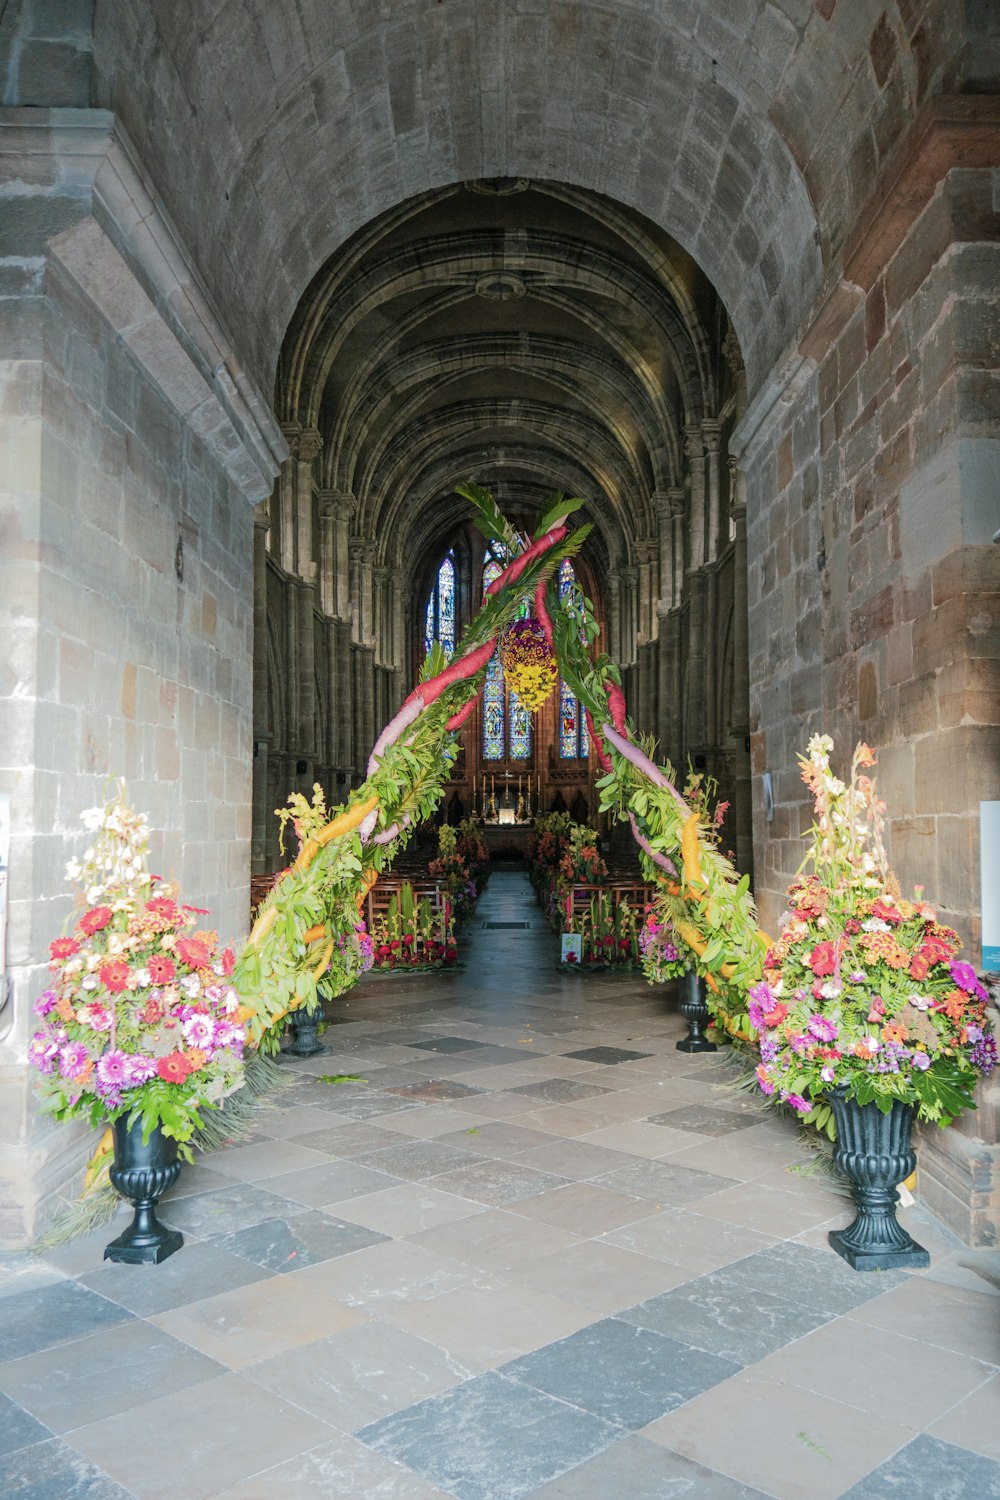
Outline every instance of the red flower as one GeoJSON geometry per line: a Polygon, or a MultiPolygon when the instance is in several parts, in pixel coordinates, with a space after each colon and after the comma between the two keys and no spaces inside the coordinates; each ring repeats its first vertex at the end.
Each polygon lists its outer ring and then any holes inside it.
{"type": "Polygon", "coordinates": [[[153,897],[147,903],[145,912],[164,922],[174,922],[180,914],[177,905],[170,897],[153,897]]]}
{"type": "Polygon", "coordinates": [[[926,978],[930,969],[930,961],[924,953],[919,952],[912,957],[909,967],[910,976],[919,981],[926,978]]]}
{"type": "Polygon", "coordinates": [[[229,977],[233,972],[235,965],[235,956],[233,950],[227,946],[222,952],[220,956],[221,965],[224,976],[229,977]]]}
{"type": "Polygon", "coordinates": [[[574,964],[578,963],[577,955],[575,951],[572,950],[567,953],[566,959],[567,963],[574,964]]]}
{"type": "Polygon", "coordinates": [[[192,1069],[183,1052],[176,1051],[158,1060],[157,1071],[159,1077],[165,1081],[173,1083],[183,1083],[192,1069]]]}
{"type": "Polygon", "coordinates": [[[445,955],[448,962],[454,962],[457,958],[457,949],[453,946],[449,945],[445,951],[445,955]]]}
{"type": "Polygon", "coordinates": [[[787,1017],[790,1008],[783,1002],[778,1001],[771,1010],[763,1014],[763,1019],[766,1027],[774,1029],[787,1017]]]}
{"type": "Polygon", "coordinates": [[[835,968],[835,947],[832,941],[825,941],[816,945],[811,954],[808,961],[813,972],[818,977],[831,975],[835,968]]]}
{"type": "Polygon", "coordinates": [[[172,960],[162,955],[150,957],[146,966],[152,980],[155,984],[165,984],[171,982],[176,976],[176,967],[172,960]]]}
{"type": "Polygon", "coordinates": [[[182,909],[187,912],[198,915],[204,915],[208,914],[208,909],[199,908],[191,905],[184,905],[182,909]]]}
{"type": "Polygon", "coordinates": [[[86,936],[90,936],[103,929],[111,922],[113,914],[111,908],[107,906],[97,906],[84,913],[77,923],[77,931],[86,936]]]}
{"type": "Polygon", "coordinates": [[[123,959],[106,960],[100,967],[99,972],[101,981],[107,990],[114,994],[121,993],[127,986],[130,970],[129,964],[123,959]]]}
{"type": "Polygon", "coordinates": [[[880,898],[873,902],[871,909],[872,916],[893,925],[897,925],[903,921],[902,915],[896,907],[880,898]]]}
{"type": "Polygon", "coordinates": [[[204,942],[194,938],[182,938],[177,941],[176,950],[178,955],[184,963],[195,969],[205,967],[211,962],[212,954],[210,949],[204,942]]]}
{"type": "Polygon", "coordinates": [[[844,925],[845,932],[850,935],[856,935],[862,930],[860,921],[856,918],[847,918],[847,920],[844,925]]]}
{"type": "Polygon", "coordinates": [[[50,955],[52,959],[58,961],[70,958],[80,950],[80,945],[74,938],[66,937],[53,940],[50,944],[50,955]]]}

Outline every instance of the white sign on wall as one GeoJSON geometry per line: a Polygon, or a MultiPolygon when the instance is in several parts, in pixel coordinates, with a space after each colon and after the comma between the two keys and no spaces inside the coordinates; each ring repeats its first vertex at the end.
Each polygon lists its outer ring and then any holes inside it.
{"type": "Polygon", "coordinates": [[[986,972],[1000,972],[1000,801],[982,801],[980,805],[981,903],[983,967],[986,972]]]}

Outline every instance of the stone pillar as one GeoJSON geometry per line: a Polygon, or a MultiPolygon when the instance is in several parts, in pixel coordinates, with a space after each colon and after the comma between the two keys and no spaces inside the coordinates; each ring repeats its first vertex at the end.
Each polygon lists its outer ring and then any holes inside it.
{"type": "Polygon", "coordinates": [[[734,545],[733,695],[732,720],[736,741],[736,763],[740,770],[736,778],[735,813],[736,856],[739,870],[747,872],[752,870],[753,855],[752,838],[752,790],[749,752],[746,748],[749,731],[749,660],[748,637],[746,500],[744,473],[730,460],[731,490],[730,519],[734,545]]]}
{"type": "Polygon", "coordinates": [[[336,493],[328,490],[317,490],[316,497],[319,548],[317,578],[319,607],[325,616],[330,617],[337,615],[336,580],[336,534],[338,503],[336,493]]]}
{"type": "Polygon", "coordinates": [[[322,450],[322,437],[316,429],[303,429],[299,434],[293,449],[295,464],[295,483],[294,487],[295,507],[294,517],[295,537],[295,571],[310,583],[316,575],[316,564],[314,540],[313,467],[322,450]]]}
{"type": "Polygon", "coordinates": [[[621,573],[617,568],[611,567],[607,575],[608,598],[607,607],[608,647],[609,655],[620,663],[623,655],[622,624],[621,573]]]}
{"type": "Polygon", "coordinates": [[[289,606],[295,605],[298,613],[297,637],[298,641],[298,658],[290,665],[298,681],[298,718],[296,724],[298,743],[303,755],[314,758],[318,748],[317,737],[315,675],[315,583],[311,581],[296,582],[293,596],[289,601],[289,606]]]}
{"type": "Polygon", "coordinates": [[[350,622],[346,619],[338,619],[335,624],[335,715],[337,730],[336,764],[341,771],[348,771],[354,764],[353,726],[356,712],[355,699],[355,689],[350,622]]]}
{"type": "Polygon", "coordinates": [[[656,606],[658,621],[658,637],[656,645],[657,709],[655,729],[661,756],[669,755],[670,725],[673,708],[671,701],[670,648],[669,633],[670,610],[667,601],[659,599],[656,606]]]}
{"type": "Polygon", "coordinates": [[[705,463],[706,509],[706,560],[714,561],[718,554],[720,543],[720,423],[713,419],[704,419],[701,425],[701,434],[706,456],[705,463]]]}
{"type": "Polygon", "coordinates": [[[715,751],[720,750],[717,705],[717,692],[719,639],[718,624],[718,574],[715,566],[704,569],[704,593],[705,599],[703,645],[704,679],[704,703],[705,745],[715,751]]]}
{"type": "Polygon", "coordinates": [[[302,428],[298,422],[281,423],[281,431],[289,448],[289,458],[282,463],[271,502],[275,511],[276,533],[271,535],[271,552],[287,572],[293,572],[295,563],[295,505],[296,469],[295,450],[302,428]]]}
{"type": "Polygon", "coordinates": [[[391,660],[391,617],[386,607],[386,594],[390,571],[385,565],[375,565],[372,570],[373,586],[373,632],[376,660],[381,665],[387,665],[391,660]]]}
{"type": "Polygon", "coordinates": [[[340,619],[349,619],[351,606],[350,539],[349,528],[356,509],[356,502],[352,493],[332,490],[317,491],[320,508],[321,559],[324,570],[329,569],[328,592],[323,597],[329,600],[329,609],[324,602],[324,611],[340,619]],[[325,562],[326,549],[329,554],[329,564],[325,562]]]}
{"type": "Polygon", "coordinates": [[[658,576],[659,540],[653,536],[639,539],[636,548],[639,564],[639,633],[648,641],[656,638],[658,627],[658,620],[655,609],[655,602],[658,595],[659,580],[658,576]]]}
{"type": "Polygon", "coordinates": [[[682,486],[670,487],[667,493],[670,510],[672,538],[672,572],[670,602],[672,608],[678,608],[682,601],[685,566],[685,543],[684,528],[685,506],[685,493],[682,486]]]}
{"type": "Polygon", "coordinates": [[[638,582],[639,571],[637,565],[631,565],[622,570],[625,586],[623,591],[624,645],[624,660],[630,663],[635,662],[637,650],[637,628],[638,582]]]}
{"type": "Polygon", "coordinates": [[[254,512],[253,560],[254,570],[253,652],[253,751],[251,869],[253,874],[266,873],[267,839],[272,814],[268,804],[268,751],[271,738],[271,727],[268,721],[269,694],[268,689],[269,663],[267,617],[267,541],[271,518],[261,506],[254,512]]]}
{"type": "Polygon", "coordinates": [[[673,603],[673,552],[671,492],[665,489],[661,489],[654,492],[653,501],[658,523],[658,535],[656,541],[658,561],[658,586],[653,612],[657,622],[657,634],[661,617],[658,607],[658,601],[664,601],[668,607],[673,603]]]}
{"type": "Polygon", "coordinates": [[[705,486],[706,482],[704,446],[701,427],[697,424],[689,424],[684,427],[685,439],[685,454],[688,460],[690,493],[687,568],[696,569],[702,566],[706,558],[705,545],[706,526],[705,515],[705,486]]]}
{"type": "Polygon", "coordinates": [[[361,644],[370,645],[373,638],[373,572],[376,544],[372,538],[350,537],[351,605],[355,629],[355,637],[361,644]]]}

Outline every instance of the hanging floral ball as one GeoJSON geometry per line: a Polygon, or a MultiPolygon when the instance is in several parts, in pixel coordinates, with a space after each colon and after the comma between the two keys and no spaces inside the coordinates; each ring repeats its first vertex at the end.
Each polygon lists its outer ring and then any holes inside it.
{"type": "Polygon", "coordinates": [[[500,658],[508,684],[516,694],[519,702],[532,713],[542,706],[555,686],[558,674],[557,664],[540,623],[532,617],[515,621],[504,635],[500,647],[500,658]]]}

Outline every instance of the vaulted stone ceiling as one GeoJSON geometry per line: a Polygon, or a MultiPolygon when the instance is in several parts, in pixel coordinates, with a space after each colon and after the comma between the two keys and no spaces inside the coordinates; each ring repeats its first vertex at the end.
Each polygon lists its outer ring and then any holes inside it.
{"type": "Polygon", "coordinates": [[[869,6],[825,0],[642,0],[538,0],[356,0],[174,0],[154,7],[99,2],[96,13],[97,97],[119,114],[138,147],[262,386],[269,386],[284,333],[305,288],[338,247],[366,223],[414,194],[450,184],[504,174],[587,185],[642,213],[670,233],[704,270],[734,319],[753,391],[794,334],[825,279],[835,275],[843,241],[913,113],[931,91],[959,87],[976,69],[976,33],[988,31],[988,7],[948,0],[889,0],[880,16],[869,6]]]}
{"type": "Polygon", "coordinates": [[[366,227],[315,279],[292,321],[280,363],[275,404],[283,423],[322,434],[322,488],[355,499],[354,531],[379,540],[382,561],[397,568],[446,547],[468,506],[453,496],[456,482],[470,477],[489,484],[513,514],[531,516],[551,490],[566,487],[587,498],[596,533],[588,550],[594,567],[634,563],[638,546],[658,535],[658,508],[682,481],[685,429],[715,416],[727,374],[718,367],[726,317],[707,279],[670,237],[607,200],[564,185],[502,179],[452,187],[414,199],[366,227]]]}

